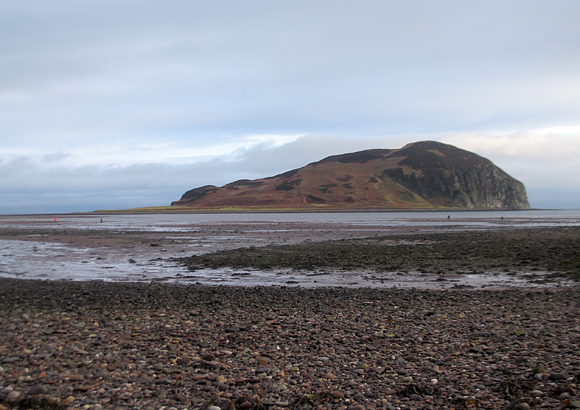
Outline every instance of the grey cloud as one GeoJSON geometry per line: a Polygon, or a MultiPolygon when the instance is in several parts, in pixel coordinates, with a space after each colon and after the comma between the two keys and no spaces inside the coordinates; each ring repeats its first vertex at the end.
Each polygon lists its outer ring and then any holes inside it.
{"type": "MultiPolygon", "coordinates": [[[[392,149],[409,141],[453,131],[484,133],[578,124],[580,84],[576,68],[580,65],[580,2],[569,0],[554,2],[535,0],[468,2],[461,0],[428,1],[272,1],[169,2],[121,0],[51,1],[32,0],[24,2],[2,2],[0,10],[0,150],[37,149],[36,156],[48,155],[39,163],[23,158],[0,162],[1,175],[11,175],[0,183],[3,199],[8,192],[45,195],[44,200],[56,201],[50,193],[74,196],[75,190],[119,204],[118,198],[129,191],[146,203],[145,189],[164,193],[151,199],[170,201],[183,190],[209,183],[220,185],[239,178],[258,178],[301,166],[328,155],[368,148],[377,143],[392,149]],[[317,134],[280,147],[257,144],[206,162],[183,166],[150,164],[121,167],[88,166],[73,168],[57,152],[73,152],[74,148],[123,142],[128,146],[151,142],[204,147],[257,134],[317,134]]],[[[496,158],[532,188],[546,186],[540,176],[523,161],[500,155],[496,158]]],[[[547,173],[556,175],[560,168],[556,165],[547,173]]]]}
{"type": "Polygon", "coordinates": [[[549,123],[552,119],[574,121],[579,103],[562,100],[552,89],[578,66],[580,29],[575,21],[580,5],[569,0],[550,5],[542,1],[466,3],[461,1],[426,2],[276,2],[162,3],[153,2],[61,2],[50,8],[37,1],[8,6],[0,19],[2,76],[0,90],[25,97],[32,102],[15,110],[7,104],[8,113],[0,117],[0,126],[26,140],[51,140],[73,145],[86,138],[116,139],[125,136],[148,138],[215,138],[251,132],[337,132],[362,135],[390,132],[430,132],[531,123],[549,123]],[[538,97],[523,95],[521,89],[534,85],[538,97]],[[175,128],[183,132],[172,136],[175,128]]]}
{"type": "Polygon", "coordinates": [[[41,161],[44,162],[51,163],[58,162],[64,159],[71,157],[71,153],[66,153],[58,152],[56,153],[46,154],[42,156],[41,161]]]}

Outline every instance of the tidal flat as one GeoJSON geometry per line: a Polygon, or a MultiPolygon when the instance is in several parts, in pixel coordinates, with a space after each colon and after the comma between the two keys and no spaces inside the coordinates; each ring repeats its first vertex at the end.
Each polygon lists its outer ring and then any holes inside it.
{"type": "Polygon", "coordinates": [[[52,216],[0,216],[0,277],[8,278],[54,280],[100,280],[110,282],[143,282],[192,283],[241,286],[271,285],[276,286],[292,285],[307,288],[330,286],[388,288],[392,287],[445,289],[458,287],[489,288],[573,286],[578,274],[580,212],[564,211],[517,211],[513,212],[418,212],[215,214],[106,215],[82,214],[52,216]]]}

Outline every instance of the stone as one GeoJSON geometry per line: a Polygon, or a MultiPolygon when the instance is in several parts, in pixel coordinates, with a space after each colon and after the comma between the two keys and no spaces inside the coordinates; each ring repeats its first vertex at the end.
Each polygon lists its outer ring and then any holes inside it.
{"type": "Polygon", "coordinates": [[[334,390],[330,393],[335,397],[341,399],[343,399],[345,396],[343,392],[336,390],[334,390]]]}
{"type": "Polygon", "coordinates": [[[530,408],[529,404],[525,403],[519,403],[512,409],[517,410],[529,410],[530,408]]]}
{"type": "Polygon", "coordinates": [[[549,379],[553,381],[563,380],[567,377],[562,373],[552,373],[551,375],[550,373],[549,379]]]}
{"type": "Polygon", "coordinates": [[[270,368],[268,367],[261,367],[263,368],[256,369],[256,373],[266,373],[270,372],[270,368]]]}
{"type": "Polygon", "coordinates": [[[31,388],[31,389],[28,394],[30,395],[45,394],[48,392],[46,388],[41,384],[38,384],[31,388]]]}
{"type": "Polygon", "coordinates": [[[12,391],[6,396],[5,401],[10,402],[14,402],[19,400],[20,396],[20,392],[16,391],[12,391]]]}
{"type": "Polygon", "coordinates": [[[360,393],[356,393],[353,397],[356,401],[360,402],[364,402],[366,400],[365,396],[360,393]]]}

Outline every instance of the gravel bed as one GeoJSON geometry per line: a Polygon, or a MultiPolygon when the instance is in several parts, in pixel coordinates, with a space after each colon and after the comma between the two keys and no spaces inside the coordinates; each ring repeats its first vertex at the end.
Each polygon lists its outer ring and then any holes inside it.
{"type": "Polygon", "coordinates": [[[264,287],[247,288],[157,284],[11,280],[0,280],[0,409],[255,409],[479,409],[580,408],[580,348],[579,289],[545,290],[470,290],[436,291],[424,290],[264,287]]]}
{"type": "Polygon", "coordinates": [[[474,274],[492,271],[508,272],[521,271],[529,272],[546,271],[555,276],[562,276],[580,281],[580,227],[468,231],[448,233],[419,233],[304,243],[289,245],[271,245],[263,247],[247,247],[204,254],[178,259],[192,271],[199,269],[224,267],[265,269],[286,268],[297,270],[308,270],[340,269],[345,271],[370,270],[377,272],[404,272],[415,271],[438,274],[453,273],[469,273],[474,274]]]}

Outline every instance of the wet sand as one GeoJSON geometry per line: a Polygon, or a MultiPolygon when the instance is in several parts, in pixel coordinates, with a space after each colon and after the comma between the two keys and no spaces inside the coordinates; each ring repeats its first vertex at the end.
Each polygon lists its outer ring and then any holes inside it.
{"type": "MultiPolygon", "coordinates": [[[[414,267],[406,263],[384,263],[381,267],[371,261],[376,257],[369,255],[369,261],[338,265],[331,260],[326,266],[275,264],[265,268],[257,263],[207,264],[190,271],[180,262],[181,258],[250,248],[271,250],[278,246],[296,245],[294,252],[302,253],[311,250],[324,253],[330,251],[315,244],[378,238],[384,243],[393,242],[401,249],[413,250],[405,242],[421,244],[418,235],[442,235],[447,238],[473,233],[471,237],[461,239],[462,244],[481,240],[477,232],[494,232],[499,236],[513,232],[537,232],[544,228],[573,229],[578,226],[578,218],[563,219],[508,217],[502,219],[492,213],[492,217],[470,218],[464,215],[447,220],[440,213],[432,218],[383,218],[365,215],[344,219],[323,214],[317,222],[315,214],[301,220],[290,220],[282,215],[279,221],[252,215],[238,221],[218,217],[196,220],[196,216],[172,217],[134,216],[60,215],[55,222],[50,216],[0,217],[0,277],[28,279],[128,281],[139,282],[161,281],[175,283],[223,284],[237,286],[274,285],[291,285],[311,288],[325,286],[364,287],[412,287],[444,289],[454,287],[496,288],[537,286],[572,285],[566,278],[547,277],[550,265],[504,260],[501,267],[491,262],[477,265],[469,261],[473,255],[466,254],[465,267],[450,259],[435,258],[435,264],[427,260],[430,255],[421,255],[414,267]]],[[[525,233],[520,236],[520,247],[527,240],[525,233]]],[[[350,248],[365,244],[352,242],[350,248]]],[[[550,235],[563,236],[553,229],[550,235]]],[[[237,253],[250,254],[247,249],[237,253]]],[[[574,251],[575,242],[568,245],[574,251]]],[[[415,248],[428,248],[423,244],[415,248]]]]}

